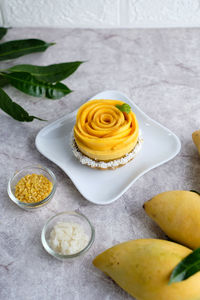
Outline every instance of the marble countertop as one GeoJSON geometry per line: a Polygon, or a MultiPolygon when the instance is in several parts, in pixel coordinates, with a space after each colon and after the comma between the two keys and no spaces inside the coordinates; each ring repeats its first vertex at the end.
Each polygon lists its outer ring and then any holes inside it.
{"type": "MultiPolygon", "coordinates": [[[[182,145],[181,152],[174,159],[142,176],[122,197],[112,204],[105,206],[98,206],[90,203],[83,198],[62,170],[42,156],[35,148],[35,135],[46,123],[36,121],[29,123],[19,123],[0,111],[0,229],[0,300],[21,300],[118,300],[133,299],[110,279],[93,267],[92,260],[99,253],[117,243],[131,239],[146,238],[165,238],[164,233],[144,214],[142,204],[156,194],[164,191],[176,189],[189,189],[200,190],[200,159],[191,139],[192,132],[200,127],[200,29],[143,30],[121,29],[98,30],[88,29],[25,29],[10,29],[4,40],[20,39],[33,37],[56,42],[55,46],[49,48],[46,52],[24,56],[15,60],[18,63],[29,63],[44,65],[67,61],[82,60],[87,61],[65,82],[74,92],[64,98],[55,101],[30,97],[10,87],[6,88],[7,93],[30,113],[45,119],[51,122],[72,111],[90,97],[104,90],[117,89],[128,95],[148,115],[167,127],[180,137],[182,145]],[[61,262],[48,255],[42,247],[40,240],[41,230],[46,220],[57,212],[78,209],[84,214],[88,216],[97,231],[94,245],[86,255],[73,262],[61,262]],[[33,212],[27,212],[14,205],[7,196],[7,182],[12,173],[31,163],[45,165],[55,172],[58,182],[57,192],[53,200],[46,206],[33,212]]],[[[2,62],[1,68],[11,66],[13,62],[2,62]]]]}

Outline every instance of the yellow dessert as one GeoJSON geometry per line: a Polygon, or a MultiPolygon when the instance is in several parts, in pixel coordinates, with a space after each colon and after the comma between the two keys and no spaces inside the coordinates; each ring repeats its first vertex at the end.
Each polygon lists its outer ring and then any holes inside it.
{"type": "Polygon", "coordinates": [[[91,100],[81,106],[78,111],[76,121],[74,128],[74,136],[78,149],[85,155],[92,159],[100,161],[108,161],[120,158],[124,156],[133,150],[137,143],[139,134],[139,129],[137,120],[135,115],[131,110],[129,113],[121,111],[116,105],[120,106],[124,105],[124,102],[117,100],[103,100],[91,100]]]}

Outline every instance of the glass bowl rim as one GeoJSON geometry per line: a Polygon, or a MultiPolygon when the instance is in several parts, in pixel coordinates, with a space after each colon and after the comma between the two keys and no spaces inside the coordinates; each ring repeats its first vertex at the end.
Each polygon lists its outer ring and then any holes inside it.
{"type": "Polygon", "coordinates": [[[56,177],[52,170],[44,166],[38,165],[31,165],[27,166],[14,173],[10,178],[8,182],[7,191],[9,198],[16,204],[23,207],[32,208],[39,206],[47,202],[52,198],[55,193],[57,185],[57,182],[56,177]],[[31,169],[32,168],[33,168],[41,170],[46,172],[53,180],[52,184],[54,184],[50,193],[47,197],[40,201],[32,203],[29,203],[23,202],[17,199],[13,193],[11,189],[11,184],[14,178],[20,173],[25,170],[31,169]]]}
{"type": "Polygon", "coordinates": [[[85,253],[89,250],[93,243],[95,239],[95,230],[93,226],[87,217],[83,214],[79,212],[75,211],[62,211],[64,212],[60,212],[54,215],[47,220],[42,230],[41,235],[41,241],[44,248],[48,253],[55,257],[59,259],[68,259],[77,257],[85,253]],[[73,254],[60,254],[56,252],[51,248],[46,240],[45,234],[48,226],[51,221],[61,215],[74,215],[83,218],[88,224],[91,230],[91,235],[89,240],[86,246],[81,250],[80,251],[73,254]]]}

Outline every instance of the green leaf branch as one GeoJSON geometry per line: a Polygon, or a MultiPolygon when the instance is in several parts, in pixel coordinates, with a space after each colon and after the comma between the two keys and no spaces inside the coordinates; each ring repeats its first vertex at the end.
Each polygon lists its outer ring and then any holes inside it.
{"type": "Polygon", "coordinates": [[[12,100],[0,87],[0,107],[4,112],[8,114],[14,119],[18,121],[25,122],[30,122],[36,119],[43,121],[45,121],[39,118],[34,116],[30,116],[21,106],[14,102],[12,100]]]}
{"type": "Polygon", "coordinates": [[[12,72],[27,72],[34,76],[35,76],[38,80],[47,82],[52,83],[60,81],[68,77],[77,70],[79,66],[84,62],[81,61],[77,61],[73,62],[70,62],[57,64],[53,64],[48,66],[38,66],[26,64],[16,65],[12,67],[5,70],[3,71],[12,72]]]}
{"type": "Polygon", "coordinates": [[[200,248],[197,248],[197,249],[187,256],[176,266],[172,272],[170,277],[169,284],[176,283],[174,282],[179,282],[185,280],[196,273],[200,271],[200,248]]]}
{"type": "Polygon", "coordinates": [[[26,55],[31,53],[44,51],[49,47],[55,44],[56,43],[47,43],[41,40],[37,39],[26,39],[24,40],[15,40],[7,42],[0,44],[0,61],[5,60],[17,58],[21,56],[26,55]]]}
{"type": "Polygon", "coordinates": [[[3,37],[7,32],[7,28],[0,27],[0,39],[4,38],[3,37]]]}
{"type": "MultiPolygon", "coordinates": [[[[42,66],[27,64],[23,64],[15,65],[9,68],[0,70],[0,108],[9,115],[16,120],[25,122],[29,122],[35,119],[43,120],[37,117],[31,116],[19,105],[11,100],[11,99],[1,88],[9,84],[24,93],[36,97],[45,97],[52,100],[60,99],[73,91],[64,84],[60,82],[74,73],[83,62],[84,61],[75,61],[73,62],[65,62],[46,66],[42,66]]],[[[40,52],[44,51],[56,43],[47,43],[44,41],[36,39],[26,39],[22,40],[16,40],[3,43],[0,44],[0,61],[13,59],[18,57],[36,52],[40,52]]],[[[0,28],[0,39],[6,34],[7,30],[6,28],[0,28]]]]}
{"type": "Polygon", "coordinates": [[[54,84],[49,83],[40,81],[38,80],[32,75],[28,73],[24,72],[21,73],[15,72],[9,74],[5,73],[0,73],[0,75],[7,79],[9,83],[17,89],[29,95],[37,97],[45,97],[51,99],[58,99],[72,92],[67,86],[62,83],[58,82],[54,84]]]}

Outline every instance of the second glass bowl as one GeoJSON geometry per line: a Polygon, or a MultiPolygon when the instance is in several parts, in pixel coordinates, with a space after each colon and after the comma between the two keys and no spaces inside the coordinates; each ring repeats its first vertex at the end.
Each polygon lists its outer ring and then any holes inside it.
{"type": "Polygon", "coordinates": [[[95,232],[94,228],[90,222],[87,217],[80,213],[73,211],[66,211],[57,214],[49,219],[44,226],[42,231],[41,238],[42,243],[45,250],[50,254],[58,259],[63,260],[69,260],[73,258],[78,257],[83,254],[87,252],[89,250],[93,243],[95,238],[95,232]],[[50,233],[54,226],[57,222],[66,222],[77,223],[83,227],[84,231],[88,236],[89,240],[86,246],[80,251],[76,253],[68,255],[62,254],[60,254],[56,252],[51,248],[49,240],[50,238],[50,233]]]}

